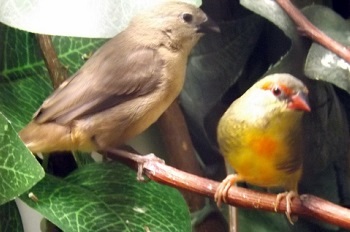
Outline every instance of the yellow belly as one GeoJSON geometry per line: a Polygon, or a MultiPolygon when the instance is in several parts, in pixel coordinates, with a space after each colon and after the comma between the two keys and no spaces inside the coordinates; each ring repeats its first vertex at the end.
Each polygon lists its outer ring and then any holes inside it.
{"type": "Polygon", "coordinates": [[[287,134],[281,133],[281,128],[278,126],[274,126],[263,129],[259,128],[249,128],[245,127],[236,130],[240,132],[232,136],[232,130],[229,134],[233,137],[229,139],[226,138],[225,141],[230,141],[220,147],[223,147],[222,152],[226,160],[241,177],[247,182],[251,184],[263,187],[284,187],[294,185],[299,180],[301,173],[301,166],[293,171],[287,171],[280,166],[288,161],[295,151],[291,147],[287,134]]]}

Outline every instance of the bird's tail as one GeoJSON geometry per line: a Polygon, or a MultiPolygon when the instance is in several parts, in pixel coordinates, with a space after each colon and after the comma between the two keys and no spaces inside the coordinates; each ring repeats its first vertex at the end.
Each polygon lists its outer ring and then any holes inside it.
{"type": "Polygon", "coordinates": [[[36,153],[46,153],[56,151],[74,150],[71,136],[69,127],[53,123],[38,124],[32,121],[24,128],[18,133],[20,137],[31,152],[36,153]]]}

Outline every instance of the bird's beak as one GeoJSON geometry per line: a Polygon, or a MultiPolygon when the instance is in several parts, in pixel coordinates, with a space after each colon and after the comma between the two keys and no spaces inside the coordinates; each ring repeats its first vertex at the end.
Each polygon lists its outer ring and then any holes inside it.
{"type": "Polygon", "coordinates": [[[199,25],[198,24],[197,33],[204,33],[215,32],[219,33],[221,32],[220,29],[216,23],[208,17],[207,20],[199,25]]]}
{"type": "Polygon", "coordinates": [[[306,94],[302,93],[303,92],[298,92],[298,93],[294,95],[291,97],[291,101],[288,104],[288,108],[296,110],[299,110],[309,112],[311,111],[311,109],[307,101],[307,97],[306,94]]]}

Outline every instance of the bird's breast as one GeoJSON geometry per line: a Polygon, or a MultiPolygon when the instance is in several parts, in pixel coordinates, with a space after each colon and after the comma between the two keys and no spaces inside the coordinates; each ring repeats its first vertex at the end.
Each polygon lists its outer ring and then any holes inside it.
{"type": "MultiPolygon", "coordinates": [[[[267,122],[258,122],[252,119],[248,119],[241,121],[237,121],[229,117],[223,117],[218,129],[218,140],[222,153],[229,164],[249,183],[264,187],[283,186],[286,180],[290,177],[291,173],[279,167],[291,161],[298,151],[297,147],[300,146],[295,142],[300,135],[299,130],[292,129],[299,126],[300,118],[295,114],[292,118],[279,116],[267,122]]],[[[296,170],[300,169],[301,162],[296,162],[296,170]]]]}

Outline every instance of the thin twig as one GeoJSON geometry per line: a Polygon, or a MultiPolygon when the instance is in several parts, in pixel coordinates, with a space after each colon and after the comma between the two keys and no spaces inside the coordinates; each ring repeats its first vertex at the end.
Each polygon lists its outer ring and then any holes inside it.
{"type": "Polygon", "coordinates": [[[275,0],[280,6],[289,16],[303,33],[314,41],[318,43],[331,51],[349,63],[350,63],[350,50],[345,46],[334,40],[328,36],[323,32],[313,25],[289,0],[275,0]]]}
{"type": "MultiPolygon", "coordinates": [[[[143,164],[144,174],[149,178],[157,182],[177,188],[184,189],[208,197],[213,198],[219,183],[208,179],[184,172],[159,162],[150,161],[143,164]]],[[[335,225],[348,229],[350,229],[350,210],[312,195],[303,195],[298,199],[293,199],[291,207],[293,216],[294,215],[320,220],[335,225]]],[[[228,204],[239,207],[261,210],[274,212],[276,198],[276,194],[264,193],[255,191],[239,187],[234,186],[230,188],[228,195],[228,204]]],[[[137,166],[132,160],[118,157],[113,154],[108,154],[109,158],[120,160],[135,168],[137,166]]],[[[286,210],[286,203],[283,199],[276,210],[280,213],[284,213],[286,210]]]]}
{"type": "Polygon", "coordinates": [[[55,50],[50,36],[49,35],[37,34],[36,36],[40,46],[46,66],[48,70],[54,89],[56,89],[68,76],[67,70],[60,62],[58,58],[57,54],[55,50]]]}

